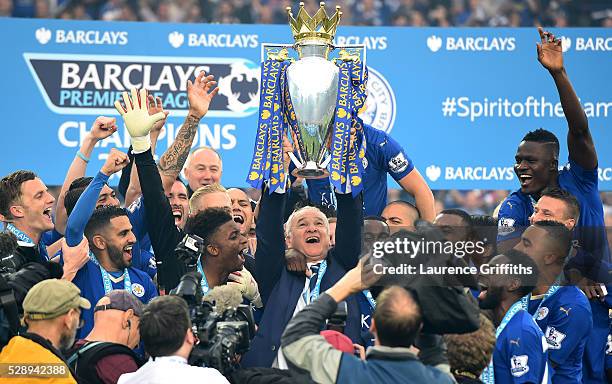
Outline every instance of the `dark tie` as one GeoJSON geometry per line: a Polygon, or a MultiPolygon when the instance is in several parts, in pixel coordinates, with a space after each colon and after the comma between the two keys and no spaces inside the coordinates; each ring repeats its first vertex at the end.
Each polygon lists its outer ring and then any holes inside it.
{"type": "Polygon", "coordinates": [[[312,272],[312,276],[310,277],[309,288],[309,294],[312,293],[316,285],[317,280],[318,278],[319,264],[315,264],[310,267],[310,269],[312,272]]]}

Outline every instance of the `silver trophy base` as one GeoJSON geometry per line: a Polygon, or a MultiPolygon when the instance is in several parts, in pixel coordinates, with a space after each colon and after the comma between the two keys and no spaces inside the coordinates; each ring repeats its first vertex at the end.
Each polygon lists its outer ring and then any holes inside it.
{"type": "Polygon", "coordinates": [[[306,179],[319,179],[329,177],[329,173],[327,169],[319,167],[314,161],[307,161],[305,166],[294,169],[292,173],[293,177],[300,177],[306,179]]]}

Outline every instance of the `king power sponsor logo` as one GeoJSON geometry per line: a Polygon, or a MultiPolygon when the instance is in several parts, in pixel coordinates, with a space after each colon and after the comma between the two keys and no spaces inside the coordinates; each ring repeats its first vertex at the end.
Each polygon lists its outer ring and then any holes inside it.
{"type": "Polygon", "coordinates": [[[258,65],[244,58],[151,57],[129,56],[81,55],[24,53],[24,58],[47,106],[55,113],[64,114],[115,114],[114,101],[122,99],[121,94],[133,88],[145,88],[154,96],[161,97],[164,107],[176,116],[185,116],[188,109],[188,99],[186,89],[187,80],[192,79],[201,71],[214,74],[219,86],[219,93],[212,101],[208,115],[212,117],[245,117],[257,112],[259,101],[259,92],[260,70],[258,65]]]}

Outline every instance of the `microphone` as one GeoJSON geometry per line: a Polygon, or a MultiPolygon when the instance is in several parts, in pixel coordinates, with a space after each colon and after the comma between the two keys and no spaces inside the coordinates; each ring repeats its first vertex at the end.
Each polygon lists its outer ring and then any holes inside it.
{"type": "Polygon", "coordinates": [[[236,309],[242,302],[242,295],[239,288],[231,285],[222,285],[214,288],[204,297],[204,301],[208,302],[214,305],[216,312],[222,314],[228,309],[236,309]]]}

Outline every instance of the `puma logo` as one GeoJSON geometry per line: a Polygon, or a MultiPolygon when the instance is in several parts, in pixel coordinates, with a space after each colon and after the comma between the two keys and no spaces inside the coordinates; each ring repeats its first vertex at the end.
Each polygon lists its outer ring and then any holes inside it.
{"type": "Polygon", "coordinates": [[[571,307],[567,309],[566,309],[563,307],[558,308],[560,309],[560,311],[564,312],[568,317],[569,315],[569,313],[571,309],[571,307]]]}
{"type": "Polygon", "coordinates": [[[518,347],[520,347],[519,341],[520,343],[520,338],[518,338],[515,340],[510,339],[510,343],[511,345],[514,344],[518,347]]]}

